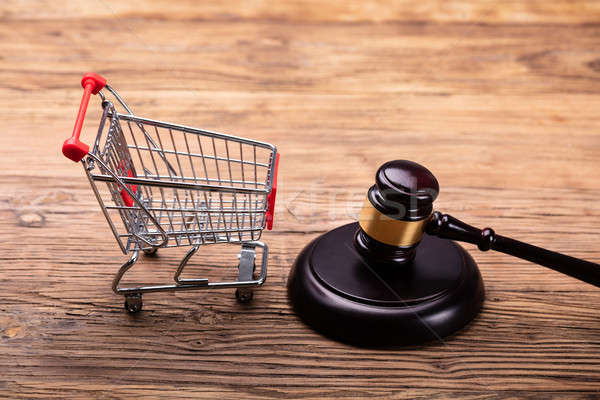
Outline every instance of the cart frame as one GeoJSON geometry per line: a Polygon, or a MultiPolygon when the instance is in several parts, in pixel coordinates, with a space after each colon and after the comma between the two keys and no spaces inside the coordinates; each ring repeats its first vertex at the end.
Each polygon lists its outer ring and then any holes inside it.
{"type": "Polygon", "coordinates": [[[82,80],[84,92],[72,137],[66,140],[63,146],[63,155],[76,162],[81,162],[92,189],[112,232],[123,253],[131,253],[130,259],[121,266],[113,279],[112,288],[115,293],[125,296],[125,307],[131,314],[142,309],[142,293],[202,289],[237,288],[236,297],[243,302],[251,300],[253,295],[252,288],[263,284],[267,278],[268,246],[259,240],[265,226],[272,229],[279,156],[276,147],[270,144],[230,135],[135,116],[117,92],[99,74],[85,74],[82,80]],[[181,276],[190,258],[205,244],[228,243],[242,245],[239,255],[237,281],[210,282],[204,278],[185,279],[181,276]],[[120,287],[121,280],[138,260],[140,250],[153,255],[159,248],[189,246],[190,249],[180,262],[173,277],[174,284],[144,286],[120,287]],[[79,138],[91,94],[98,94],[102,100],[103,112],[92,151],[79,138]],[[127,113],[119,113],[100,89],[105,89],[114,97],[127,113]],[[212,141],[213,155],[204,154],[201,139],[212,141]],[[260,273],[255,277],[256,247],[261,248],[260,273]],[[190,150],[187,136],[197,138],[199,152],[190,150]],[[218,155],[215,142],[224,143],[226,156],[218,155]],[[161,131],[170,134],[172,148],[161,139],[161,131]],[[175,135],[184,140],[186,150],[177,149],[175,135]],[[205,175],[197,174],[194,168],[195,162],[202,163],[205,175]],[[133,143],[128,143],[122,123],[128,126],[133,143]],[[238,159],[230,155],[230,148],[234,145],[239,148],[238,159]],[[253,151],[254,158],[244,160],[244,149],[253,151]],[[229,179],[220,170],[220,165],[228,167],[229,179]],[[98,189],[100,183],[105,183],[109,192],[98,189]],[[189,164],[187,173],[182,166],[182,159],[189,164]],[[212,172],[207,167],[207,160],[214,164],[212,172]],[[260,162],[257,157],[258,151],[266,161],[260,162]],[[145,140],[145,144],[136,140],[136,134],[145,140]],[[153,161],[149,166],[144,165],[144,159],[153,161]],[[234,179],[234,174],[241,172],[241,177],[234,179]],[[113,219],[117,213],[120,217],[116,223],[113,219]],[[155,171],[150,171],[152,163],[155,171]],[[172,191],[173,197],[166,192],[172,191]]]}

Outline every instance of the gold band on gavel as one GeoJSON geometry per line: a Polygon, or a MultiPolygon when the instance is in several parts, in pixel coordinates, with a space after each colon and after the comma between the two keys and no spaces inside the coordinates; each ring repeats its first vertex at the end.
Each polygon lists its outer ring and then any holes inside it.
{"type": "Polygon", "coordinates": [[[417,221],[403,221],[394,219],[387,216],[375,208],[367,197],[359,216],[359,225],[368,236],[382,243],[393,246],[401,246],[403,247],[410,246],[420,241],[423,233],[425,223],[428,218],[417,221]]]}

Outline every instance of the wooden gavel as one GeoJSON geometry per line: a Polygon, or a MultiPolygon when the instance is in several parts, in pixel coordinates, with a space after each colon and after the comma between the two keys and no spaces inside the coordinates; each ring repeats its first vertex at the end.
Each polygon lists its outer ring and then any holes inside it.
{"type": "Polygon", "coordinates": [[[428,169],[414,162],[403,160],[397,160],[384,163],[376,173],[376,183],[369,189],[366,200],[359,218],[360,228],[356,234],[354,243],[357,250],[364,256],[384,264],[402,265],[412,261],[424,233],[432,236],[475,244],[481,251],[494,250],[539,264],[593,285],[600,288],[600,265],[545,249],[497,234],[490,228],[479,229],[469,225],[449,215],[434,211],[432,205],[439,191],[439,186],[435,177],[428,169]]]}

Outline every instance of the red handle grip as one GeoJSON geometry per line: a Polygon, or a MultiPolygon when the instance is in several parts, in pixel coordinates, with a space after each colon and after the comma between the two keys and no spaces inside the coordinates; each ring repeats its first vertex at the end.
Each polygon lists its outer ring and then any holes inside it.
{"type": "Polygon", "coordinates": [[[273,180],[272,189],[268,196],[268,209],[266,215],[265,214],[266,220],[266,226],[268,230],[272,230],[274,218],[274,212],[275,204],[277,189],[277,178],[279,162],[279,153],[277,153],[275,161],[275,166],[273,180]]]}
{"type": "Polygon", "coordinates": [[[84,89],[83,95],[77,116],[72,136],[65,141],[62,148],[63,155],[75,162],[79,162],[89,151],[89,146],[83,143],[79,139],[87,108],[91,94],[97,94],[106,84],[106,79],[99,75],[94,73],[86,73],[81,80],[81,84],[84,89]]]}

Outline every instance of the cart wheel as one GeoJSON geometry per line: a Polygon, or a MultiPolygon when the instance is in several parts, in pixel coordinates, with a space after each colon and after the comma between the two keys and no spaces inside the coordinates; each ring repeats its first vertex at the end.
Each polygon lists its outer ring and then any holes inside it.
{"type": "Polygon", "coordinates": [[[132,314],[136,313],[140,311],[141,311],[143,303],[142,301],[142,297],[141,293],[138,293],[133,295],[125,296],[125,301],[124,306],[127,311],[128,312],[132,314]]]}
{"type": "Polygon", "coordinates": [[[145,255],[150,256],[156,255],[158,248],[153,248],[151,249],[145,249],[143,250],[145,254],[145,255]]]}
{"type": "Polygon", "coordinates": [[[253,298],[254,293],[252,289],[246,288],[237,288],[235,292],[236,299],[241,303],[246,303],[250,302],[253,298]]]}

